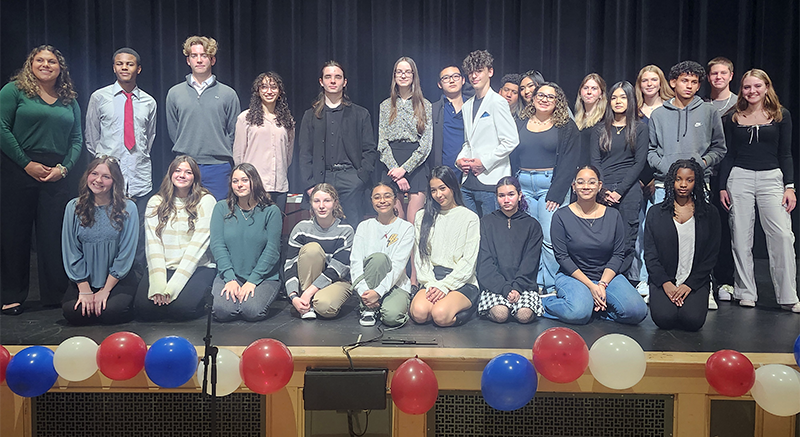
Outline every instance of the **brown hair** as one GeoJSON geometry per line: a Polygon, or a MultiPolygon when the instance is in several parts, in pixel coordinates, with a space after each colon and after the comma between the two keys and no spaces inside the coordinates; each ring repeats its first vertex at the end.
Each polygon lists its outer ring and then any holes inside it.
{"type": "Polygon", "coordinates": [[[554,89],[556,94],[555,107],[552,116],[553,125],[558,128],[562,127],[567,124],[570,119],[569,116],[568,102],[564,93],[560,86],[553,82],[544,82],[536,87],[530,103],[525,108],[520,115],[520,118],[525,120],[530,118],[536,114],[535,101],[536,95],[542,87],[548,86],[554,89]]]}
{"type": "Polygon", "coordinates": [[[177,196],[175,190],[172,180],[172,176],[180,164],[185,162],[189,165],[194,177],[193,183],[188,195],[185,200],[184,207],[188,215],[189,232],[193,232],[195,228],[194,224],[197,218],[197,206],[204,195],[209,194],[208,190],[201,186],[201,174],[198,166],[195,160],[191,157],[187,155],[180,155],[173,159],[169,166],[168,170],[163,179],[158,192],[155,196],[159,196],[161,200],[159,204],[150,217],[158,217],[158,224],[155,231],[157,236],[161,238],[164,229],[171,218],[176,215],[177,211],[174,203],[177,196]]]}
{"type": "Polygon", "coordinates": [[[578,90],[578,94],[575,105],[575,120],[577,127],[581,130],[595,125],[603,118],[607,104],[608,99],[606,93],[606,84],[602,77],[596,73],[589,73],[582,81],[578,90]],[[581,94],[581,90],[589,80],[594,80],[598,85],[600,89],[600,95],[597,103],[591,113],[586,113],[581,94]]]}
{"type": "MultiPolygon", "coordinates": [[[[313,197],[317,192],[321,192],[326,193],[330,195],[334,203],[332,213],[335,218],[343,219],[345,216],[341,207],[338,193],[335,188],[331,184],[325,183],[315,185],[309,197],[309,202],[313,202],[313,197]]],[[[316,221],[316,217],[313,212],[313,207],[312,210],[312,215],[316,221]]]]}
{"type": "Polygon", "coordinates": [[[735,107],[735,111],[732,115],[732,121],[738,122],[738,115],[748,108],[749,104],[745,98],[742,88],[745,78],[754,77],[763,81],[766,87],[766,92],[763,105],[764,109],[771,119],[777,122],[782,122],[782,106],[777,95],[774,90],[771,79],[765,71],[760,69],[751,69],[744,74],[741,79],[740,90],[735,107]]]}
{"type": "Polygon", "coordinates": [[[93,226],[95,222],[95,211],[96,209],[94,193],[88,188],[88,176],[100,165],[105,163],[111,175],[113,183],[111,193],[111,198],[110,207],[107,211],[108,215],[112,222],[112,226],[118,231],[122,230],[124,220],[129,214],[126,210],[126,200],[123,189],[124,185],[124,179],[116,159],[112,157],[102,156],[91,161],[82,176],[79,183],[79,196],[75,208],[75,213],[81,222],[81,226],[88,228],[93,226]]]}
{"type": "MultiPolygon", "coordinates": [[[[325,104],[325,94],[324,89],[320,85],[320,92],[312,105],[316,118],[321,119],[325,104]]],[[[339,68],[342,72],[343,80],[346,80],[347,76],[345,71],[341,64],[334,60],[330,60],[325,62],[320,70],[319,80],[323,78],[325,68],[332,67],[339,68]]],[[[348,106],[351,104],[350,100],[346,93],[347,89],[345,84],[342,91],[342,106],[348,106]]]]}
{"type": "Polygon", "coordinates": [[[407,62],[411,68],[413,77],[411,87],[412,97],[411,97],[414,115],[416,119],[417,134],[422,135],[425,130],[426,122],[424,99],[420,84],[418,69],[413,59],[409,57],[401,57],[395,62],[392,73],[391,90],[390,96],[391,102],[391,110],[389,120],[389,125],[393,122],[397,115],[397,108],[396,104],[399,93],[399,86],[397,85],[395,73],[400,62],[407,62]]]}
{"type": "Polygon", "coordinates": [[[15,81],[17,88],[24,92],[28,98],[33,98],[39,94],[39,84],[37,79],[34,74],[32,65],[36,55],[43,51],[49,51],[56,57],[59,64],[60,72],[55,83],[55,90],[59,97],[63,105],[69,105],[77,96],[71,79],[66,61],[62,53],[52,45],[40,45],[32,50],[29,54],[21,70],[11,77],[11,81],[15,81]]]}
{"type": "Polygon", "coordinates": [[[191,47],[194,45],[202,45],[206,54],[210,57],[215,57],[218,49],[217,41],[213,38],[202,36],[196,36],[191,36],[186,39],[183,45],[183,52],[184,56],[189,57],[191,54],[191,47]]]}

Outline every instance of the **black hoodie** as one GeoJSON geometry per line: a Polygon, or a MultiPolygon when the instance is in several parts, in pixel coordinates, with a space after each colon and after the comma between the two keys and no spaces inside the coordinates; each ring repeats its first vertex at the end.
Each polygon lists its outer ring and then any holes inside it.
{"type": "Polygon", "coordinates": [[[480,246],[477,265],[477,277],[482,290],[486,290],[507,297],[511,290],[524,291],[538,291],[537,279],[543,235],[541,227],[537,220],[522,211],[518,211],[509,218],[499,209],[480,219],[480,246]]]}

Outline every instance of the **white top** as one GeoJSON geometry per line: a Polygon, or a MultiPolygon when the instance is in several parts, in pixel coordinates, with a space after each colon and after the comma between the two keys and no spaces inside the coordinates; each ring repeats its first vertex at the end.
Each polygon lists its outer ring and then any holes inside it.
{"type": "Polygon", "coordinates": [[[677,221],[673,220],[676,227],[678,238],[678,261],[676,275],[676,286],[683,284],[689,276],[692,270],[695,248],[695,220],[693,216],[688,220],[682,224],[677,221]]]}
{"type": "MultiPolygon", "coordinates": [[[[392,269],[386,276],[374,289],[381,297],[395,285],[410,294],[410,281],[406,273],[406,266],[414,245],[414,228],[412,224],[404,220],[398,218],[388,225],[383,225],[374,217],[361,222],[356,229],[350,259],[350,276],[354,281],[363,274],[363,262],[366,257],[375,253],[385,253],[392,262],[392,269]]],[[[355,290],[360,296],[370,288],[364,280],[355,285],[355,290]]]]}
{"type": "Polygon", "coordinates": [[[434,287],[446,293],[460,288],[467,284],[478,286],[476,275],[476,265],[480,242],[480,228],[478,216],[466,207],[457,206],[449,210],[441,212],[437,217],[430,231],[428,242],[430,255],[427,260],[423,261],[419,251],[420,232],[424,210],[418,212],[415,219],[415,240],[414,261],[417,271],[417,279],[423,288],[434,287]],[[433,269],[434,265],[454,269],[451,273],[440,280],[436,280],[433,269]]]}

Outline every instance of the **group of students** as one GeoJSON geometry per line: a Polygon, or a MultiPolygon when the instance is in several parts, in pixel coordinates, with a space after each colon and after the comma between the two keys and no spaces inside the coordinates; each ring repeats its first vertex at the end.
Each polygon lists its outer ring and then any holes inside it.
{"type": "Polygon", "coordinates": [[[695,96],[707,71],[691,60],[674,65],[667,80],[658,66],[644,66],[634,86],[623,80],[609,88],[595,72],[583,79],[573,113],[559,84],[545,81],[538,71],[504,76],[500,95],[491,89],[493,56],[481,50],[470,53],[461,65],[442,68],[438,84],[444,95],[433,105],[423,97],[417,67],[412,58],[402,57],[394,64],[389,98],[382,102],[376,142],[368,111],[348,100],[344,68],[333,60],[322,65],[319,97],[304,114],[297,139],[304,199],[313,214],[292,229],[281,274],[281,231],[296,130],[280,76],[269,71],[254,80],[249,108],[240,114],[237,94],[210,74],[218,48],[212,38],[192,36],[182,49],[192,72],[167,94],[167,127],[177,155],[152,198],[149,153],[155,134],[155,101],[135,85],[142,61],[133,49],[120,49],[113,55],[117,82],[94,93],[87,111],[86,145],[94,157],[79,183],[79,198],[69,201],[63,179],[82,153],[80,114],[64,57],[51,45],[34,48],[21,71],[1,90],[3,314],[20,315],[28,286],[27,266],[32,224],[36,227],[43,304],[51,304],[62,295],[64,316],[72,324],[189,318],[200,317],[210,292],[216,320],[263,320],[282,286],[300,318],[334,317],[353,292],[358,293],[361,325],[402,326],[409,319],[445,326],[459,325],[476,313],[500,323],[512,318],[526,324],[539,315],[581,325],[596,316],[634,325],[646,318],[648,293],[654,322],[663,328],[700,329],[714,297],[711,278],[720,250],[720,216],[707,200],[718,198],[721,212],[730,213],[735,278],[732,295],[749,308],[757,301],[751,252],[756,204],[766,233],[778,304],[799,313],[790,213],[795,205],[791,151],[791,116],[780,104],[767,74],[757,68],[744,74],[738,97],[729,91],[734,66],[722,57],[708,63],[713,104],[695,96]],[[466,76],[476,93],[470,98],[462,94],[466,76]],[[377,159],[383,165],[376,185],[372,178],[377,159]],[[63,209],[63,221],[47,213],[63,209]],[[365,209],[369,198],[377,218],[365,209]]]}

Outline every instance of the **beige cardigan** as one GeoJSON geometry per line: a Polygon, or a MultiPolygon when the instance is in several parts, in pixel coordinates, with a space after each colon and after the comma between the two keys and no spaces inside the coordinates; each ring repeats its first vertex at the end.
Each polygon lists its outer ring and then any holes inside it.
{"type": "Polygon", "coordinates": [[[249,109],[241,113],[237,119],[233,149],[233,158],[236,165],[244,162],[252,164],[258,171],[266,191],[273,192],[288,192],[289,188],[287,173],[289,165],[291,164],[294,144],[294,128],[288,130],[284,127],[277,127],[274,121],[265,119],[263,126],[252,126],[246,120],[249,109]]]}

